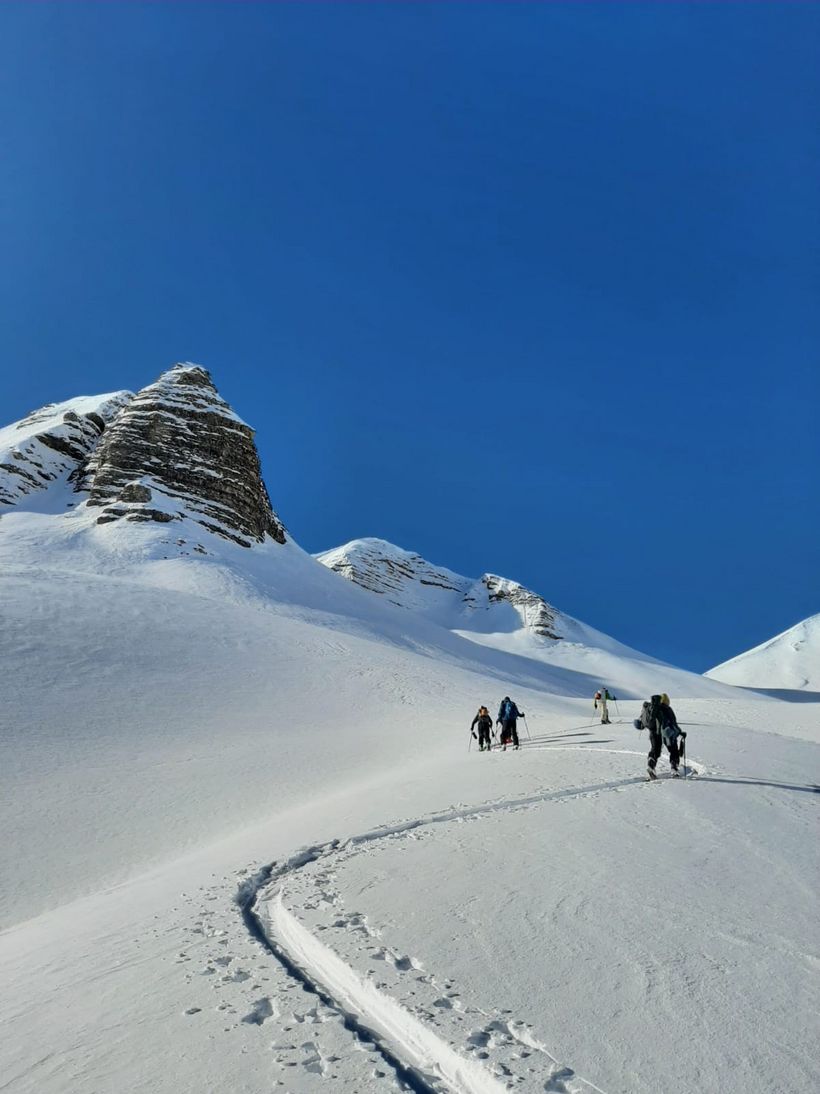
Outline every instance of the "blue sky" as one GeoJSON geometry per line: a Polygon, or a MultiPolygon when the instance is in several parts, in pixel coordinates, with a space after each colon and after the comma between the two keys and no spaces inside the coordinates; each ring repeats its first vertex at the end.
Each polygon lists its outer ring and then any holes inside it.
{"type": "Polygon", "coordinates": [[[142,386],[177,359],[208,366],[226,399],[255,427],[273,503],[301,545],[316,551],[362,535],[379,535],[469,575],[493,571],[524,582],[567,611],[637,647],[700,671],[820,610],[818,407],[820,403],[820,6],[799,4],[306,3],[302,4],[4,4],[0,10],[0,347],[0,421],[74,394],[142,386]]]}

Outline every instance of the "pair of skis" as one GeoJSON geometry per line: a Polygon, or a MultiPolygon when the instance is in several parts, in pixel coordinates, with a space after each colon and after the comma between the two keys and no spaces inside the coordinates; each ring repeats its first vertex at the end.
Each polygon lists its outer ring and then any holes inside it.
{"type": "Polygon", "coordinates": [[[686,779],[696,774],[695,770],[691,768],[686,768],[682,771],[674,772],[660,776],[651,768],[647,768],[647,781],[651,782],[669,779],[686,779]]]}

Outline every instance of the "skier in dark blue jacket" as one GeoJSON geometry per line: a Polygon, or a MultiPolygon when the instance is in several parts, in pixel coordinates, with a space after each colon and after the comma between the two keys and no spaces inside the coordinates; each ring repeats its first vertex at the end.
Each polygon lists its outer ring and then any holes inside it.
{"type": "Polygon", "coordinates": [[[502,749],[506,750],[507,745],[511,740],[515,749],[520,747],[516,724],[518,717],[524,717],[524,713],[519,711],[516,705],[507,695],[501,702],[496,723],[502,726],[500,738],[502,749]]]}

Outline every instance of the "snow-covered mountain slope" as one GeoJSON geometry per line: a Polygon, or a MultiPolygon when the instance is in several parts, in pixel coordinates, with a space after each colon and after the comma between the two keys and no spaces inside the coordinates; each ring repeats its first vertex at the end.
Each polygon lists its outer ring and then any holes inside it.
{"type": "MultiPolygon", "coordinates": [[[[730,1094],[810,1093],[819,1085],[811,1017],[818,1009],[814,902],[816,862],[808,840],[818,773],[817,706],[762,698],[652,661],[547,606],[561,640],[537,632],[538,598],[473,581],[476,608],[456,601],[460,591],[407,579],[397,604],[348,579],[271,530],[253,442],[207,389],[205,421],[196,416],[196,393],[144,396],[105,451],[96,444],[43,492],[48,506],[20,496],[0,517],[0,745],[2,756],[0,871],[0,1083],[7,1094],[245,1091],[473,1094],[511,1089],[569,1094],[691,1094],[692,1084],[730,1094]],[[646,739],[631,727],[641,696],[667,689],[687,730],[691,780],[646,784],[646,739]],[[479,702],[493,707],[509,691],[527,713],[521,751],[477,753],[468,729],[479,702]],[[593,724],[591,694],[604,681],[621,697],[611,725],[593,724]],[[211,483],[233,457],[230,496],[211,483]],[[669,1053],[670,1036],[687,1054],[669,1053]]],[[[187,365],[159,385],[205,387],[187,365]]],[[[443,585],[467,581],[418,562],[418,573],[443,585]]]]}
{"type": "Polygon", "coordinates": [[[45,492],[54,484],[76,476],[96,446],[108,424],[134,398],[130,392],[122,391],[105,395],[75,398],[34,411],[22,420],[0,429],[0,514],[9,506],[24,502],[30,507],[43,504],[45,492]]]}
{"type": "MultiPolygon", "coordinates": [[[[106,424],[75,457],[72,472],[49,482],[47,506],[21,496],[0,518],[0,593],[9,757],[28,775],[0,804],[3,822],[16,839],[6,843],[8,877],[18,877],[18,892],[5,893],[7,918],[35,910],[49,884],[42,872],[27,872],[39,837],[28,822],[28,788],[37,775],[62,771],[66,745],[72,773],[51,803],[55,834],[41,854],[45,862],[72,861],[75,826],[101,830],[93,870],[63,873],[65,899],[122,875],[118,840],[110,835],[124,802],[141,803],[138,772],[118,758],[174,754],[179,747],[216,748],[215,726],[231,726],[253,741],[253,754],[276,753],[274,781],[257,765],[246,771],[247,750],[228,785],[222,771],[202,775],[195,792],[181,791],[175,780],[152,790],[148,816],[134,819],[127,872],[233,825],[247,824],[270,808],[269,793],[281,804],[300,793],[305,774],[289,760],[301,747],[278,726],[309,725],[319,747],[311,761],[317,787],[326,787],[339,772],[384,764],[379,737],[370,740],[366,762],[337,725],[340,711],[368,711],[373,724],[380,703],[399,706],[390,723],[403,738],[387,751],[403,761],[417,750],[416,734],[399,729],[422,717],[435,747],[451,716],[450,699],[441,718],[434,712],[438,696],[460,696],[464,718],[480,701],[494,707],[512,689],[525,710],[564,710],[573,698],[590,698],[603,681],[624,700],[664,690],[677,697],[728,694],[723,685],[654,661],[563,615],[520,585],[490,575],[473,582],[376,540],[352,545],[317,561],[283,533],[264,486],[251,431],[219,396],[206,371],[182,364],[142,391],[86,401],[106,424]],[[101,754],[117,758],[116,791],[93,794],[87,777],[101,754]],[[377,597],[365,580],[345,580],[345,564],[391,592],[377,597]],[[156,717],[146,722],[148,696],[156,717]]],[[[57,413],[44,420],[59,429],[57,413]]]]}
{"type": "Polygon", "coordinates": [[[705,676],[736,686],[768,689],[820,691],[820,613],[808,618],[769,640],[709,670],[705,676]]]}
{"type": "Polygon", "coordinates": [[[661,680],[668,682],[659,690],[680,695],[704,695],[695,676],[632,648],[558,610],[538,594],[509,579],[488,573],[477,579],[465,577],[383,540],[368,537],[316,555],[318,560],[359,587],[418,618],[428,619],[477,645],[525,659],[537,665],[583,673],[594,692],[601,685],[632,696],[652,693],[661,680]]]}

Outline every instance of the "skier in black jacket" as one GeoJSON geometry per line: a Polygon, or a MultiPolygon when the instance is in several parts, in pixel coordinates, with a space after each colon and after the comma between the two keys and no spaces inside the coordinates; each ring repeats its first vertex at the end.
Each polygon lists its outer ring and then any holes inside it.
{"type": "Polygon", "coordinates": [[[680,755],[678,743],[679,738],[685,738],[686,734],[681,730],[670,704],[662,702],[662,695],[653,695],[649,704],[644,703],[640,723],[642,728],[647,728],[649,732],[650,750],[648,757],[648,775],[650,779],[656,779],[655,768],[664,743],[669,753],[670,765],[674,776],[678,776],[680,755]]]}
{"type": "Polygon", "coordinates": [[[501,703],[496,724],[501,724],[501,742],[504,751],[511,739],[515,750],[520,747],[516,724],[518,717],[524,717],[524,713],[519,711],[516,705],[507,695],[501,703]]]}
{"type": "Polygon", "coordinates": [[[487,751],[491,751],[491,744],[490,737],[492,729],[492,720],[488,712],[488,708],[484,706],[480,706],[478,712],[474,718],[471,727],[471,733],[474,739],[476,737],[475,730],[476,724],[478,727],[478,733],[479,751],[487,751]]]}

